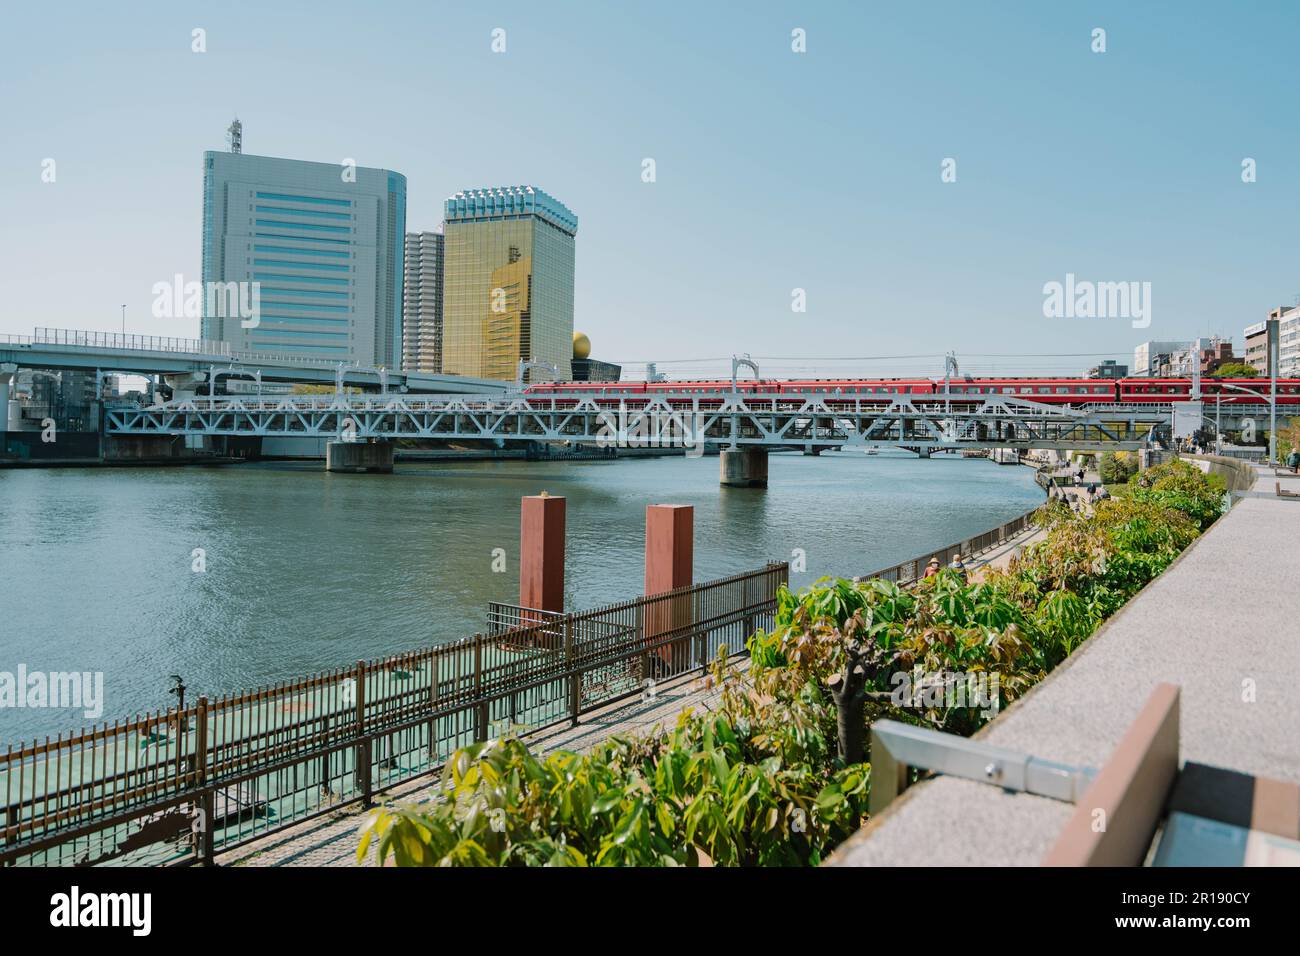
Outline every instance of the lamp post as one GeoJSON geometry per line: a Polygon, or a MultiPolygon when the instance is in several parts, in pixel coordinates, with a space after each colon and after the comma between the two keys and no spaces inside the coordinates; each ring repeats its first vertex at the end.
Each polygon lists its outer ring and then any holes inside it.
{"type": "Polygon", "coordinates": [[[1229,389],[1260,397],[1268,402],[1270,410],[1269,462],[1276,462],[1276,373],[1272,376],[1270,393],[1266,394],[1243,386],[1234,385],[1224,382],[1219,383],[1221,389],[1229,389]]]}

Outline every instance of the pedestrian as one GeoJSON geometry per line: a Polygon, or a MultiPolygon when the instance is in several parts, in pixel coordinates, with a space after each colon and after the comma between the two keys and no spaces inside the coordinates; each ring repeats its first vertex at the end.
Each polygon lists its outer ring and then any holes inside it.
{"type": "Polygon", "coordinates": [[[966,584],[968,580],[967,574],[967,570],[959,555],[953,557],[950,567],[950,570],[954,572],[959,578],[962,583],[966,584]]]}
{"type": "Polygon", "coordinates": [[[927,565],[924,575],[924,578],[929,578],[937,575],[940,569],[940,563],[938,557],[932,557],[927,565]]]}
{"type": "Polygon", "coordinates": [[[1296,449],[1291,452],[1287,459],[1288,464],[1296,474],[1300,474],[1300,449],[1296,449]]]}

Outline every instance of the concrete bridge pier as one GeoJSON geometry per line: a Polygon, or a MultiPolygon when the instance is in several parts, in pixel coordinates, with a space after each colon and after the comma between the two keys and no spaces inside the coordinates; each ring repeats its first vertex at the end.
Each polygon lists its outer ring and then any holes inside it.
{"type": "Polygon", "coordinates": [[[720,485],[728,487],[766,488],[768,484],[768,451],[764,448],[752,447],[725,448],[720,451],[720,485]]]}
{"type": "Polygon", "coordinates": [[[19,368],[16,363],[2,363],[0,367],[0,454],[4,453],[4,436],[8,430],[10,394],[10,388],[19,368]]]}
{"type": "Polygon", "coordinates": [[[172,397],[174,401],[194,399],[197,395],[198,386],[207,382],[207,376],[202,373],[193,372],[189,373],[168,374],[161,377],[172,391],[172,397]]]}
{"type": "Polygon", "coordinates": [[[352,442],[331,440],[326,443],[326,471],[345,473],[392,473],[394,460],[394,442],[383,440],[368,442],[356,441],[352,442]]]}

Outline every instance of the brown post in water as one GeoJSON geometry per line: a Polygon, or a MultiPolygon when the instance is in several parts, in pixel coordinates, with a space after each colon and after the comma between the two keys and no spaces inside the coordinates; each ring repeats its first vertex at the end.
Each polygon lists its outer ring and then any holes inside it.
{"type": "Polygon", "coordinates": [[[524,496],[521,501],[520,574],[519,604],[524,607],[559,613],[563,612],[564,595],[566,498],[559,496],[549,496],[544,493],[536,496],[524,496]]]}
{"type": "MultiPolygon", "coordinates": [[[[693,506],[666,504],[649,505],[646,510],[645,595],[650,596],[693,584],[693,506]]],[[[652,644],[671,632],[688,628],[691,623],[691,596],[648,603],[644,619],[646,642],[652,644]]],[[[654,652],[667,668],[669,674],[680,673],[689,667],[690,646],[689,635],[683,630],[682,641],[654,648],[654,652]]]]}

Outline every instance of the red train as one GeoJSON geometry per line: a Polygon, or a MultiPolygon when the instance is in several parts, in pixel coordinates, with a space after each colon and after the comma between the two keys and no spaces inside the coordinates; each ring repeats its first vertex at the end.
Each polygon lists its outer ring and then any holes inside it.
{"type": "MultiPolygon", "coordinates": [[[[951,380],[947,394],[954,403],[977,396],[1004,395],[1042,403],[1077,405],[1097,403],[1164,403],[1189,400],[1191,387],[1190,378],[1127,378],[1118,380],[1074,378],[965,378],[951,380]]],[[[739,393],[760,398],[828,393],[828,402],[885,399],[896,396],[945,398],[944,380],[897,378],[889,379],[742,380],[735,385],[739,393]]],[[[602,405],[649,394],[701,401],[704,406],[719,401],[732,390],[731,380],[686,380],[682,381],[598,383],[578,382],[540,383],[526,387],[526,395],[560,400],[590,398],[602,405]]],[[[1271,382],[1264,378],[1238,378],[1218,379],[1207,377],[1201,380],[1202,400],[1212,404],[1218,399],[1224,404],[1266,404],[1271,382]],[[1260,395],[1243,392],[1242,387],[1260,395]]],[[[1277,386],[1278,405],[1300,406],[1300,379],[1279,379],[1277,386]]]]}

